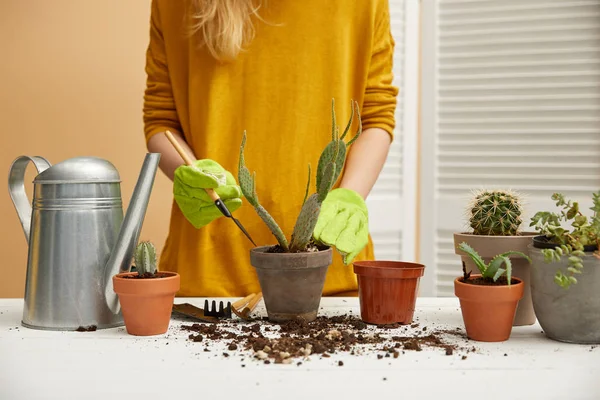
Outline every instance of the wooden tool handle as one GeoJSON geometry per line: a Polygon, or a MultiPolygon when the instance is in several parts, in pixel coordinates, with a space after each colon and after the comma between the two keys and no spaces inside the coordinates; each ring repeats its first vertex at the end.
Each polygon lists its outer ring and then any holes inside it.
{"type": "Polygon", "coordinates": [[[259,292],[250,302],[247,307],[251,310],[250,311],[254,310],[258,303],[262,298],[263,296],[262,292],[259,292]]]}
{"type": "Polygon", "coordinates": [[[189,166],[193,164],[194,160],[190,157],[180,144],[175,138],[170,131],[166,130],[165,134],[168,139],[187,165],[189,166]]]}
{"type": "MultiPolygon", "coordinates": [[[[194,161],[183,148],[170,131],[166,130],[165,134],[168,139],[187,165],[190,166],[192,165],[194,161]]],[[[211,200],[216,201],[220,199],[217,193],[211,188],[204,189],[211,199],[211,200]]]]}
{"type": "Polygon", "coordinates": [[[239,308],[244,305],[245,305],[256,295],[255,293],[251,293],[251,294],[233,303],[232,304],[232,308],[238,309],[239,308]]]}

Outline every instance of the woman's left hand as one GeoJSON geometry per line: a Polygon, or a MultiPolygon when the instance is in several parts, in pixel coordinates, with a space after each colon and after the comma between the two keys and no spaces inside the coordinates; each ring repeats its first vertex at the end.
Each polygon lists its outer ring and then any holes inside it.
{"type": "Polygon", "coordinates": [[[356,192],[352,190],[344,188],[339,188],[331,191],[323,202],[321,208],[318,220],[312,237],[317,241],[336,248],[342,254],[344,264],[348,265],[364,248],[368,243],[368,209],[362,197],[356,192]]]}

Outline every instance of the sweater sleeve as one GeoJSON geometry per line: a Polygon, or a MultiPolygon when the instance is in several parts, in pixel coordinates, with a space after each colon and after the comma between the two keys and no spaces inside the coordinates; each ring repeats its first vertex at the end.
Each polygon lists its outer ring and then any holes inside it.
{"type": "Polygon", "coordinates": [[[146,53],[146,65],[145,69],[147,74],[146,87],[144,95],[143,112],[144,130],[146,142],[155,134],[163,132],[168,129],[181,133],[181,127],[177,112],[172,90],[168,69],[164,38],[161,27],[158,0],[152,0],[150,24],[150,33],[149,44],[146,53]]]}
{"type": "Polygon", "coordinates": [[[364,129],[373,128],[380,128],[388,132],[393,140],[395,124],[395,111],[397,102],[398,88],[393,85],[393,59],[395,42],[391,33],[389,7],[389,0],[384,0],[376,3],[380,4],[375,24],[373,47],[368,74],[367,83],[361,117],[364,129]]]}

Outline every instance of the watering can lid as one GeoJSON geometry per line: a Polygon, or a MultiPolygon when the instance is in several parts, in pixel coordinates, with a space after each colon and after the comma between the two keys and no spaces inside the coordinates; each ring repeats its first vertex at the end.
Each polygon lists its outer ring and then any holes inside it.
{"type": "Polygon", "coordinates": [[[118,172],[114,165],[108,161],[97,157],[76,157],[61,162],[47,169],[35,178],[34,183],[48,184],[65,183],[116,183],[120,182],[120,177],[118,172]]]}

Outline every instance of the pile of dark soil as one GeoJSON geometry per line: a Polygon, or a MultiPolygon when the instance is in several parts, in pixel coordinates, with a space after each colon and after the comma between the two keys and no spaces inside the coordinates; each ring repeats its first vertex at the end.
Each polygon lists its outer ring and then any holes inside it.
{"type": "MultiPolygon", "coordinates": [[[[209,347],[212,343],[222,343],[229,351],[242,350],[252,352],[255,358],[266,363],[291,363],[296,359],[300,359],[315,355],[326,358],[338,353],[348,353],[352,355],[361,355],[376,354],[378,359],[389,358],[397,358],[406,351],[421,351],[425,348],[436,349],[446,355],[452,355],[458,349],[457,345],[446,342],[444,336],[451,335],[465,337],[459,330],[439,330],[424,328],[418,330],[419,324],[408,326],[397,325],[377,326],[369,326],[354,316],[344,315],[332,317],[318,317],[314,322],[294,321],[279,325],[269,323],[265,321],[246,323],[234,321],[215,324],[194,323],[193,325],[183,325],[182,329],[190,332],[189,339],[194,342],[201,342],[206,346],[205,351],[211,351],[209,347]]],[[[468,351],[472,349],[461,349],[468,351]]]]}

